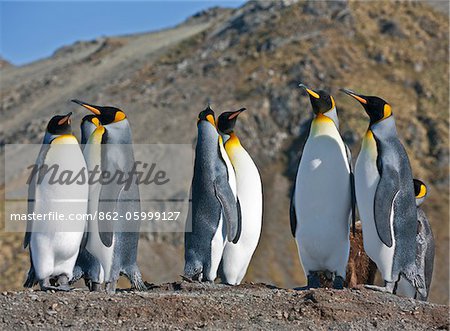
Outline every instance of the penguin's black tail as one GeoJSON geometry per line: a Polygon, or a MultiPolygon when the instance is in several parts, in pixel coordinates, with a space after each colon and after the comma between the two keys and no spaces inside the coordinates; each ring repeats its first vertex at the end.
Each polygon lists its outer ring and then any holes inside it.
{"type": "Polygon", "coordinates": [[[401,273],[401,276],[404,276],[411,284],[416,290],[418,294],[422,297],[428,297],[427,289],[425,283],[425,278],[423,273],[419,271],[415,264],[413,267],[407,268],[406,272],[401,273]]]}
{"type": "Polygon", "coordinates": [[[84,273],[82,267],[76,264],[73,270],[73,274],[72,278],[69,282],[70,285],[74,284],[76,282],[84,276],[84,273]]]}
{"type": "Polygon", "coordinates": [[[26,281],[25,282],[23,285],[25,288],[31,288],[39,282],[37,281],[35,273],[34,268],[35,267],[31,266],[28,272],[26,281]]]}

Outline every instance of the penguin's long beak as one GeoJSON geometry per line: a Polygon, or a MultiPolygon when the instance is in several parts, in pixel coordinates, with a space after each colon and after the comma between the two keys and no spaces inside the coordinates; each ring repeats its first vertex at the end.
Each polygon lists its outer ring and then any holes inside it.
{"type": "Polygon", "coordinates": [[[66,123],[70,124],[70,117],[72,114],[72,112],[69,112],[68,114],[63,117],[63,118],[58,121],[58,125],[60,126],[65,124],[66,123]]]}
{"type": "Polygon", "coordinates": [[[305,85],[301,83],[300,82],[299,87],[304,88],[309,95],[317,99],[321,99],[320,98],[319,94],[314,91],[310,89],[305,85]]]}
{"type": "Polygon", "coordinates": [[[231,119],[235,118],[244,111],[246,110],[246,108],[242,108],[232,113],[228,118],[228,120],[233,120],[231,119]]]}
{"type": "Polygon", "coordinates": [[[101,113],[97,106],[92,105],[82,101],[76,99],[72,99],[71,101],[80,105],[84,107],[92,112],[96,115],[101,115],[101,113]]]}
{"type": "Polygon", "coordinates": [[[357,94],[353,91],[349,89],[341,89],[339,90],[354,98],[360,102],[360,103],[364,105],[367,104],[367,100],[364,97],[364,96],[357,94]]]}

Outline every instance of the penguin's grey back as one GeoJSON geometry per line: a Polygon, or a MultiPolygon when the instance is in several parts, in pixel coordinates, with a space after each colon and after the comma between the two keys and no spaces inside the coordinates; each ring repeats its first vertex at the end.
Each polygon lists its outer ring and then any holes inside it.
{"type": "Polygon", "coordinates": [[[216,197],[213,182],[219,176],[227,176],[226,164],[221,160],[218,142],[218,134],[216,129],[207,121],[201,121],[198,125],[198,138],[195,151],[194,172],[191,191],[192,196],[191,215],[190,213],[192,229],[185,231],[185,256],[186,262],[193,258],[200,259],[203,265],[208,265],[211,260],[210,244],[219,224],[219,220],[221,215],[221,207],[219,202],[216,197]],[[190,254],[197,255],[198,252],[202,252],[202,256],[191,257],[190,254]]]}
{"type": "MultiPolygon", "coordinates": [[[[376,141],[378,150],[377,165],[381,177],[391,175],[399,178],[393,178],[398,181],[398,193],[395,195],[391,212],[393,211],[395,216],[393,227],[396,245],[393,264],[393,274],[398,274],[398,272],[413,271],[416,254],[417,212],[415,205],[415,197],[411,167],[405,148],[397,137],[394,119],[392,115],[391,117],[371,127],[373,133],[376,141]]],[[[375,201],[375,209],[377,209],[377,204],[382,202],[381,199],[375,201]]]]}

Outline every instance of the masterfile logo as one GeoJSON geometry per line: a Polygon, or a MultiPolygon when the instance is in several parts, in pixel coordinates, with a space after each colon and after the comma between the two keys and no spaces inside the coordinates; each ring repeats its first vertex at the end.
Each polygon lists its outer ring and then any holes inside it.
{"type": "Polygon", "coordinates": [[[96,222],[101,226],[118,228],[126,232],[183,232],[190,229],[190,218],[189,211],[193,161],[193,150],[191,144],[147,144],[101,145],[96,157],[85,157],[87,163],[82,166],[73,166],[70,149],[84,148],[76,144],[52,146],[52,152],[65,157],[55,159],[42,157],[42,145],[22,144],[5,145],[5,232],[24,232],[31,222],[35,225],[32,231],[46,231],[50,228],[60,231],[78,231],[87,222],[96,222]],[[107,153],[114,153],[118,155],[117,162],[105,162],[102,155],[107,147],[107,153]],[[134,159],[125,159],[127,155],[134,155],[134,159]],[[48,227],[49,222],[54,226],[48,227]]]}

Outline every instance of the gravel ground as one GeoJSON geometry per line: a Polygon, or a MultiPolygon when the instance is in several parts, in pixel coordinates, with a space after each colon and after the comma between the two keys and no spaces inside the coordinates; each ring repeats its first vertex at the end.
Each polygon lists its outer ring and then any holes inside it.
{"type": "Polygon", "coordinates": [[[375,329],[406,330],[449,330],[449,306],[426,303],[382,293],[373,292],[363,288],[338,290],[325,289],[311,290],[282,289],[263,284],[246,284],[233,287],[224,285],[181,282],[158,285],[149,285],[148,292],[137,292],[122,290],[111,296],[104,293],[90,293],[83,289],[77,289],[70,292],[44,292],[31,290],[12,292],[3,292],[0,296],[1,309],[0,330],[21,329],[68,329],[72,330],[101,329],[159,329],[182,330],[188,329],[225,330],[237,329],[278,330],[300,329],[311,330],[371,330],[375,329]]]}

